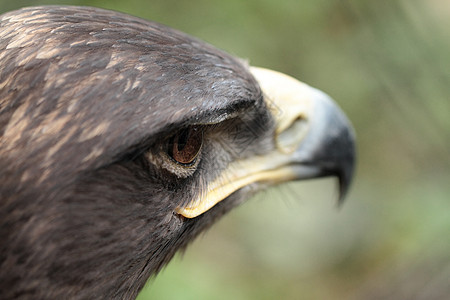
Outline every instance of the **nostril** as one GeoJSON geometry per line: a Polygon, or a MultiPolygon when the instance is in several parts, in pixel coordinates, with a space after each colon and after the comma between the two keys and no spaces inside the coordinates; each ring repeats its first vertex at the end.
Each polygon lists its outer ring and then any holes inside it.
{"type": "Polygon", "coordinates": [[[275,136],[277,149],[283,153],[290,154],[294,152],[299,146],[306,135],[308,127],[308,122],[306,118],[302,116],[298,116],[285,130],[275,136]]]}

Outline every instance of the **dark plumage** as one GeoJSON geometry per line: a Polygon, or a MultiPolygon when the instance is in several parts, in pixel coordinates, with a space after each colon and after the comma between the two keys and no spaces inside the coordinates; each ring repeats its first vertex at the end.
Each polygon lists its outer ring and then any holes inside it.
{"type": "MultiPolygon", "coordinates": [[[[209,198],[208,189],[234,163],[266,155],[276,149],[277,121],[257,81],[245,63],[192,37],[158,24],[118,13],[94,8],[50,6],[27,8],[0,16],[0,241],[0,299],[119,299],[135,297],[150,275],[156,274],[172,257],[177,250],[184,247],[200,232],[255,191],[271,183],[268,179],[255,180],[224,195],[217,204],[190,217],[183,209],[209,198]]],[[[344,192],[350,180],[353,163],[353,141],[350,128],[343,115],[337,112],[336,132],[325,138],[328,142],[314,146],[304,165],[313,166],[317,157],[324,163],[308,176],[298,171],[297,178],[338,174],[344,192]],[[330,145],[338,145],[337,150],[329,155],[330,145]]],[[[273,181],[294,180],[288,176],[273,181]]]]}

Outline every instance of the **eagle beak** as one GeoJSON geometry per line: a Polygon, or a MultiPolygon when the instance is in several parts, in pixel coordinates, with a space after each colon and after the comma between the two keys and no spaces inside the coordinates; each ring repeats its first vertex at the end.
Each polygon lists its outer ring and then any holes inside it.
{"type": "Polygon", "coordinates": [[[328,95],[293,78],[284,74],[267,69],[251,67],[252,73],[259,83],[263,91],[266,103],[269,107],[277,123],[276,134],[276,142],[279,153],[291,154],[290,164],[302,166],[297,174],[298,179],[304,179],[331,176],[337,176],[339,183],[339,202],[343,201],[350,185],[353,173],[355,160],[355,136],[354,131],[347,117],[328,95]]]}
{"type": "Polygon", "coordinates": [[[339,183],[339,204],[343,201],[350,185],[354,169],[355,155],[355,140],[353,128],[344,114],[334,102],[324,93],[282,73],[261,68],[251,67],[250,71],[258,82],[262,90],[266,104],[275,122],[274,139],[275,146],[273,151],[267,154],[233,162],[228,167],[216,180],[209,185],[207,191],[195,201],[183,207],[177,209],[178,213],[188,218],[193,218],[202,214],[237,190],[254,183],[270,185],[286,181],[308,179],[329,176],[337,176],[339,183]]]}

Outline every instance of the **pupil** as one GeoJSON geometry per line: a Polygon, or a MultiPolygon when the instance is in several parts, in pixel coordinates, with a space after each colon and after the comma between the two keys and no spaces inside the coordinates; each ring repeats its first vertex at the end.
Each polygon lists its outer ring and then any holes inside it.
{"type": "Polygon", "coordinates": [[[190,133],[190,128],[183,130],[180,134],[178,138],[177,145],[177,150],[180,152],[184,149],[188,141],[188,140],[190,133]]]}

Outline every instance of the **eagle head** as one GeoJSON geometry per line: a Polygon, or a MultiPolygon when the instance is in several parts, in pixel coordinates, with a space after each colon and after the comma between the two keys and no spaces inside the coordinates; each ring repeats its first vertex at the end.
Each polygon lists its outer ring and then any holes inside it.
{"type": "Polygon", "coordinates": [[[353,130],[345,115],[327,95],[286,75],[265,69],[250,67],[247,63],[192,37],[159,24],[119,13],[95,8],[62,6],[47,6],[26,8],[0,15],[0,299],[127,299],[135,297],[150,276],[154,275],[181,249],[228,211],[260,190],[282,182],[335,175],[339,181],[341,199],[345,194],[352,177],[355,153],[353,130]]]}

